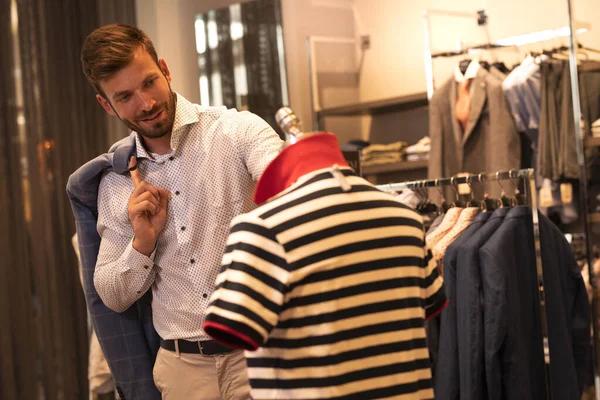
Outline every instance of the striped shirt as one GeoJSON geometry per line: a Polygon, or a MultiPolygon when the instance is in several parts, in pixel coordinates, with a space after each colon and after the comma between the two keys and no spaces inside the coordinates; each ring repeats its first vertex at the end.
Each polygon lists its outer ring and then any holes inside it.
{"type": "Polygon", "coordinates": [[[424,320],[441,310],[446,303],[442,281],[429,251],[425,250],[422,217],[389,195],[378,190],[348,168],[325,168],[306,174],[280,194],[253,211],[233,219],[223,263],[207,313],[204,328],[209,335],[225,343],[245,349],[253,399],[362,399],[386,398],[428,399],[433,397],[429,355],[425,339],[424,320]]]}

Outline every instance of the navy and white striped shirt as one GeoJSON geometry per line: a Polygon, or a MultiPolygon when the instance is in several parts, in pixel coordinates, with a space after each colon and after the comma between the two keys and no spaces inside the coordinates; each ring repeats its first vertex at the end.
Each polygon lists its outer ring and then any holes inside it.
{"type": "Polygon", "coordinates": [[[314,399],[433,398],[429,355],[425,339],[424,320],[442,309],[446,302],[442,280],[425,246],[422,219],[418,214],[358,176],[349,168],[325,168],[306,174],[275,198],[249,213],[238,216],[232,222],[228,244],[204,326],[207,333],[219,341],[247,349],[248,372],[254,399],[314,399]]]}

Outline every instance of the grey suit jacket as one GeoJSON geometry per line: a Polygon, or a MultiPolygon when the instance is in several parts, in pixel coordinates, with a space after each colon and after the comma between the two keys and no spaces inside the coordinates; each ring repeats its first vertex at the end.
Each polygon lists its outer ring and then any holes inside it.
{"type": "MultiPolygon", "coordinates": [[[[454,113],[457,96],[457,85],[453,77],[435,92],[429,107],[429,117],[431,144],[428,174],[430,178],[450,177],[462,172],[478,174],[482,172],[492,173],[498,171],[520,168],[521,152],[521,142],[507,105],[500,80],[481,67],[471,85],[471,104],[470,115],[464,132],[454,113]]],[[[499,185],[488,185],[491,193],[497,197],[499,190],[499,185]]]]}

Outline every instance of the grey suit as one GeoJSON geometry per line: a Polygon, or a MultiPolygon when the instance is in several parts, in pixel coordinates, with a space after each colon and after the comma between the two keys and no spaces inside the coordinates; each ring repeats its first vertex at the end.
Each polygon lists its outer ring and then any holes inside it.
{"type": "MultiPolygon", "coordinates": [[[[429,107],[431,147],[428,172],[429,178],[449,177],[464,172],[477,174],[483,172],[491,173],[501,170],[520,169],[521,149],[521,142],[507,105],[500,80],[480,67],[476,77],[471,84],[471,102],[470,115],[464,132],[454,113],[457,96],[457,86],[454,78],[449,79],[442,87],[435,92],[429,107]]],[[[497,195],[498,189],[497,185],[492,185],[493,195],[497,195]]]]}

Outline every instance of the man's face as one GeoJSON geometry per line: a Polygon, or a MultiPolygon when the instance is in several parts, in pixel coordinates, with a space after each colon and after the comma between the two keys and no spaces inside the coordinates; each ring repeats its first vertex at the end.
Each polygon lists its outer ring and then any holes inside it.
{"type": "Polygon", "coordinates": [[[141,46],[135,53],[132,62],[109,78],[102,81],[100,87],[107,97],[105,98],[98,94],[97,99],[109,114],[118,116],[126,126],[148,139],[156,139],[162,137],[171,132],[175,116],[175,96],[170,87],[171,78],[170,73],[164,60],[160,58],[158,66],[154,61],[151,55],[141,46]]]}

